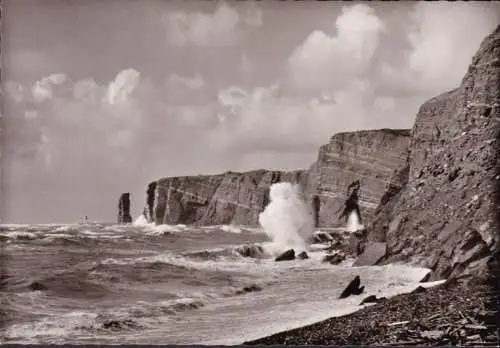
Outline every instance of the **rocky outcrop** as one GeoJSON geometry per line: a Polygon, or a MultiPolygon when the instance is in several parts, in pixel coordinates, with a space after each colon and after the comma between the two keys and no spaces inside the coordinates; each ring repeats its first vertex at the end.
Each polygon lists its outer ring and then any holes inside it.
{"type": "Polygon", "coordinates": [[[273,184],[279,182],[287,182],[296,183],[301,185],[307,175],[306,171],[277,171],[258,170],[240,173],[230,172],[218,175],[192,176],[165,178],[148,185],[148,197],[154,197],[152,204],[148,200],[148,207],[151,207],[148,219],[158,224],[174,224],[178,223],[204,225],[231,224],[246,225],[258,225],[258,216],[269,202],[269,187],[273,184]],[[150,195],[149,191],[155,192],[150,195]]]}
{"type": "Polygon", "coordinates": [[[344,226],[346,221],[342,217],[342,209],[358,206],[360,217],[365,222],[369,222],[380,200],[386,189],[386,184],[390,179],[395,169],[400,167],[406,160],[410,137],[410,130],[381,129],[352,132],[340,133],[333,136],[328,144],[321,146],[317,161],[310,167],[304,191],[306,196],[311,205],[315,206],[317,210],[317,226],[344,226]],[[355,181],[360,181],[357,190],[356,204],[345,204],[352,192],[349,186],[356,188],[355,181]]]}
{"type": "Polygon", "coordinates": [[[459,87],[436,97],[422,105],[417,115],[412,134],[408,157],[405,163],[396,170],[376,212],[370,231],[369,239],[387,243],[388,255],[383,262],[404,261],[432,268],[431,280],[469,274],[486,275],[489,262],[499,249],[498,228],[495,218],[499,208],[495,201],[494,192],[499,183],[498,163],[500,106],[500,25],[481,45],[459,87]]]}
{"type": "Polygon", "coordinates": [[[356,260],[353,264],[353,266],[370,266],[375,265],[385,256],[387,251],[387,247],[386,243],[371,243],[366,247],[364,251],[356,260]]]}
{"type": "Polygon", "coordinates": [[[277,257],[275,259],[276,262],[283,261],[290,261],[295,259],[295,252],[293,249],[289,249],[277,257]]]}
{"type": "Polygon", "coordinates": [[[126,223],[130,223],[132,222],[132,218],[130,212],[130,193],[123,193],[120,197],[118,207],[118,217],[117,221],[119,224],[126,223]]]}
{"type": "Polygon", "coordinates": [[[269,187],[276,182],[289,182],[299,184],[302,189],[303,197],[310,206],[316,226],[344,226],[346,214],[342,215],[342,208],[352,209],[353,205],[362,218],[369,221],[385,190],[385,184],[391,177],[393,171],[405,161],[409,142],[409,130],[395,130],[384,129],[337,134],[331,138],[329,144],[322,146],[317,160],[309,170],[285,171],[258,170],[240,173],[230,172],[217,175],[191,176],[164,178],[149,184],[147,190],[146,218],[152,222],[174,224],[179,223],[205,225],[223,224],[258,225],[258,216],[269,203],[269,187]],[[355,199],[351,197],[354,191],[355,199]],[[353,188],[347,189],[354,183],[353,188]]]}
{"type": "Polygon", "coordinates": [[[360,286],[361,282],[359,276],[356,276],[343,291],[339,297],[341,299],[348,297],[352,295],[357,295],[361,294],[364,290],[364,286],[360,286]]]}

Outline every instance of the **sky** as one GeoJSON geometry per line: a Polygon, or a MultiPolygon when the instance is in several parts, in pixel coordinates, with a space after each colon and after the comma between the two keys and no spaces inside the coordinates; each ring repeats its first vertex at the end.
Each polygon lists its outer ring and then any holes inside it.
{"type": "Polygon", "coordinates": [[[145,190],[149,182],[167,176],[208,174],[264,168],[273,169],[308,168],[317,158],[318,148],[337,132],[382,128],[411,128],[420,105],[429,98],[458,86],[482,40],[500,23],[500,2],[297,2],[114,0],[4,0],[2,47],[2,112],[4,116],[4,143],[2,161],[2,222],[16,223],[81,222],[86,214],[92,221],[116,221],[119,194],[131,191],[133,219],[139,215],[145,203],[145,190]]]}

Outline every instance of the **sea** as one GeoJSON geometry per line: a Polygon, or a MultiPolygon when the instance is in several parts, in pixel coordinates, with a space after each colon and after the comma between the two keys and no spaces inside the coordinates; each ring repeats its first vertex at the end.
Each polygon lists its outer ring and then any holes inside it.
{"type": "Polygon", "coordinates": [[[282,331],[308,325],[331,317],[345,315],[361,309],[360,302],[369,295],[390,296],[410,292],[420,285],[431,286],[438,283],[418,283],[430,270],[401,264],[353,268],[350,258],[337,266],[322,262],[326,245],[303,242],[301,247],[308,253],[309,259],[275,262],[275,258],[290,240],[295,243],[297,239],[277,238],[277,233],[267,230],[283,219],[290,222],[281,224],[287,230],[297,223],[297,209],[287,216],[291,205],[281,204],[282,209],[267,209],[269,217],[260,219],[263,226],[255,227],[224,225],[198,227],[182,225],[152,225],[140,217],[132,224],[91,223],[27,225],[0,224],[0,238],[2,242],[2,275],[0,291],[2,325],[0,329],[0,343],[49,344],[238,344],[282,331]],[[366,290],[360,295],[339,299],[340,293],[357,274],[366,290]]]}

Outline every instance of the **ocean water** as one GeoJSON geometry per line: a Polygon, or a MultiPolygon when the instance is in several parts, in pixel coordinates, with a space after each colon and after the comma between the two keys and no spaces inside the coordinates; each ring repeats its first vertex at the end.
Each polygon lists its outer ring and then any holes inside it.
{"type": "Polygon", "coordinates": [[[201,344],[235,344],[358,310],[360,301],[368,295],[389,296],[414,290],[428,270],[401,265],[353,268],[351,259],[338,266],[321,263],[324,252],[321,245],[306,245],[310,259],[275,263],[273,258],[280,248],[264,230],[239,226],[216,226],[197,228],[186,226],[117,225],[92,223],[69,225],[0,225],[0,237],[3,242],[3,278],[0,293],[5,324],[0,335],[2,343],[60,343],[201,344]],[[366,291],[361,295],[339,300],[338,296],[350,280],[359,274],[366,291]]]}

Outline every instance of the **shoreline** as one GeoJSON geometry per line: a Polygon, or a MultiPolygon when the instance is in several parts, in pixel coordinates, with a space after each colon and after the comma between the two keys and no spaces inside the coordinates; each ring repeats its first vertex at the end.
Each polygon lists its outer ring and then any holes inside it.
{"type": "Polygon", "coordinates": [[[334,317],[320,322],[242,343],[244,345],[354,345],[479,345],[498,346],[499,342],[498,315],[494,306],[498,306],[495,291],[490,285],[475,283],[463,283],[456,280],[422,290],[418,289],[410,293],[397,295],[344,316],[334,317]]]}

